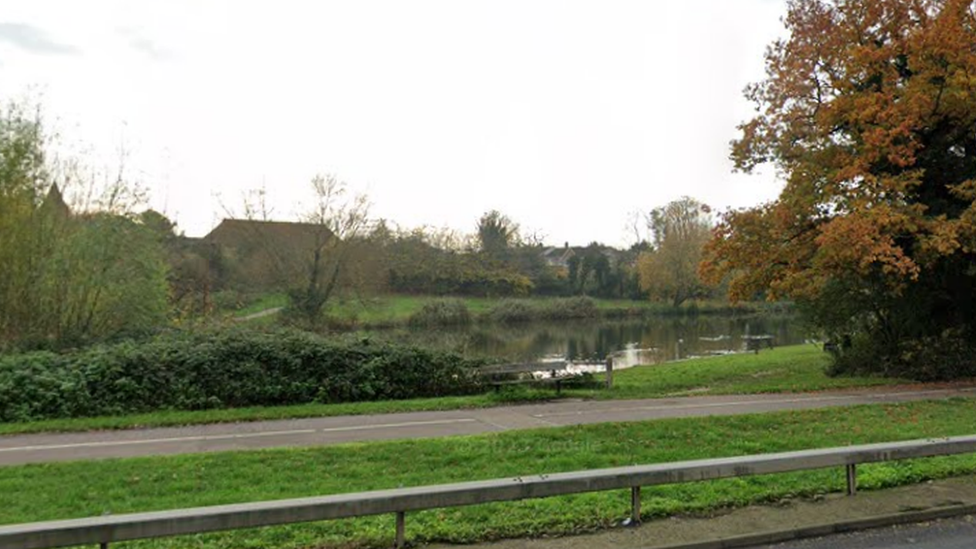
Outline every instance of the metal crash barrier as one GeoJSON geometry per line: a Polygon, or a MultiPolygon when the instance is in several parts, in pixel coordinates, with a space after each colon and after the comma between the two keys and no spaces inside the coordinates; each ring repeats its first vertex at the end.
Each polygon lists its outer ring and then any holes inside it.
{"type": "Polygon", "coordinates": [[[325,496],[97,517],[0,526],[0,547],[7,549],[41,549],[98,543],[104,549],[112,542],[193,534],[236,529],[388,514],[395,515],[395,547],[404,546],[407,512],[602,491],[630,489],[632,503],[631,522],[640,521],[640,487],[837,467],[846,469],[847,493],[854,496],[856,489],[856,468],[859,464],[958,454],[976,453],[976,436],[958,437],[875,444],[593,470],[325,496]]]}

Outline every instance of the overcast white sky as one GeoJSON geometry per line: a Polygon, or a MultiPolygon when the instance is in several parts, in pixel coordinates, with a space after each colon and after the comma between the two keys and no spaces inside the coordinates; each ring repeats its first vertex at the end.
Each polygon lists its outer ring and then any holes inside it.
{"type": "Polygon", "coordinates": [[[67,142],[85,144],[98,165],[111,165],[121,144],[128,150],[127,172],[151,191],[151,206],[173,217],[188,235],[205,235],[223,215],[218,199],[236,206],[244,189],[266,186],[277,218],[293,218],[315,172],[331,172],[372,197],[374,214],[408,227],[425,224],[472,231],[480,214],[492,208],[545,235],[548,242],[628,244],[627,212],[650,209],[687,194],[720,209],[752,205],[775,197],[782,185],[770,175],[734,175],[727,157],[736,124],[752,114],[740,90],[762,76],[764,46],[782,33],[783,0],[613,1],[523,0],[363,1],[90,1],[5,0],[0,17],[0,97],[34,96],[67,142]]]}

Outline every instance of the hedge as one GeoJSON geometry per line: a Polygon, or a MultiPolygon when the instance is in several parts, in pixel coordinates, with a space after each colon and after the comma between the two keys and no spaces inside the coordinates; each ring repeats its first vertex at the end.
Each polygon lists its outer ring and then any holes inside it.
{"type": "Polygon", "coordinates": [[[325,403],[416,398],[468,394],[481,390],[476,376],[470,372],[482,363],[453,354],[412,347],[372,343],[367,340],[339,341],[297,330],[262,332],[244,329],[161,335],[147,341],[101,345],[67,353],[37,352],[0,356],[0,421],[6,422],[58,418],[116,415],[171,409],[189,410],[210,408],[283,405],[316,402],[325,403]]]}

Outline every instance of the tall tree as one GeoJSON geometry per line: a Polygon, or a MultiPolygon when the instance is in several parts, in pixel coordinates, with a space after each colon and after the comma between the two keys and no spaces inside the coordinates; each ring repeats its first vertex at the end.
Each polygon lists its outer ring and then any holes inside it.
{"type": "Polygon", "coordinates": [[[368,232],[370,202],[365,194],[349,194],[347,184],[331,174],[313,176],[311,183],[314,198],[311,206],[302,217],[304,222],[312,225],[316,228],[312,245],[304,262],[305,284],[291,292],[291,305],[307,322],[314,323],[319,320],[326,304],[333,296],[343,280],[343,276],[352,273],[351,266],[368,232]]]}
{"type": "Polygon", "coordinates": [[[765,290],[772,297],[790,297],[806,304],[824,330],[856,334],[855,347],[870,351],[871,358],[844,367],[875,367],[887,372],[933,377],[973,374],[976,368],[972,358],[921,360],[919,350],[969,349],[958,357],[971,357],[976,329],[976,161],[976,17],[971,0],[791,0],[785,21],[789,37],[775,42],[766,53],[766,78],[746,90],[758,109],[757,117],[741,125],[742,136],[733,143],[732,158],[739,169],[748,171],[765,162],[774,162],[787,181],[778,200],[755,208],[727,213],[721,222],[701,270],[712,280],[729,277],[732,298],[744,298],[765,290]]]}
{"type": "Polygon", "coordinates": [[[45,151],[46,139],[42,131],[40,116],[21,103],[12,103],[0,106],[0,341],[17,339],[34,330],[30,312],[38,310],[39,300],[36,265],[43,254],[41,249],[52,242],[42,234],[52,224],[40,222],[40,207],[49,181],[45,151]]]}
{"type": "Polygon", "coordinates": [[[574,253],[567,259],[568,279],[568,283],[571,293],[578,293],[581,287],[581,276],[580,278],[582,258],[574,253]]]}
{"type": "Polygon", "coordinates": [[[519,236],[519,226],[506,216],[495,210],[488,211],[478,220],[477,233],[481,251],[490,257],[498,259],[504,258],[509,248],[517,244],[519,236]]]}
{"type": "Polygon", "coordinates": [[[697,268],[701,260],[703,247],[711,235],[711,216],[707,206],[690,197],[683,197],[664,206],[652,210],[647,218],[653,241],[653,249],[639,255],[638,268],[641,286],[652,298],[670,301],[675,308],[687,300],[704,296],[708,289],[698,275],[697,268]]]}
{"type": "Polygon", "coordinates": [[[58,170],[53,169],[46,153],[51,144],[44,134],[41,117],[22,102],[0,108],[0,346],[21,343],[71,343],[152,328],[166,322],[166,268],[161,249],[146,227],[136,222],[128,199],[136,195],[120,172],[104,186],[75,162],[67,162],[58,170]],[[75,187],[87,200],[87,204],[74,204],[74,211],[66,204],[60,188],[75,187]]]}

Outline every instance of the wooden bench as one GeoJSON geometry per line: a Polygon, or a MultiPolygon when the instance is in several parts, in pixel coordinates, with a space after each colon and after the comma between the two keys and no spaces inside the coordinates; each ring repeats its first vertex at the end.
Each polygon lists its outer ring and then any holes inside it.
{"type": "Polygon", "coordinates": [[[843,352],[850,349],[852,345],[851,336],[849,335],[843,335],[839,340],[835,339],[831,339],[823,343],[823,352],[829,352],[837,357],[843,352]]]}
{"type": "MultiPolygon", "coordinates": [[[[561,394],[561,390],[564,382],[580,379],[583,374],[572,374],[568,372],[573,363],[565,361],[554,361],[550,362],[536,362],[513,364],[489,365],[478,369],[476,374],[485,379],[485,383],[494,387],[497,393],[504,385],[530,384],[553,385],[556,389],[557,394],[561,394]],[[547,372],[549,377],[535,377],[535,372],[547,372]],[[503,379],[492,379],[503,376],[503,379]]],[[[604,369],[606,376],[605,384],[607,388],[612,387],[612,358],[608,357],[604,365],[604,369]]]]}
{"type": "Polygon", "coordinates": [[[701,352],[706,356],[715,356],[727,354],[733,352],[733,338],[729,335],[718,335],[720,336],[709,337],[703,336],[699,337],[699,341],[710,343],[726,343],[721,351],[713,348],[704,350],[701,352]]]}
{"type": "Polygon", "coordinates": [[[745,343],[747,351],[754,351],[757,355],[762,347],[766,347],[770,349],[774,348],[773,342],[774,338],[772,335],[756,335],[752,336],[742,336],[741,338],[745,343]]]}

